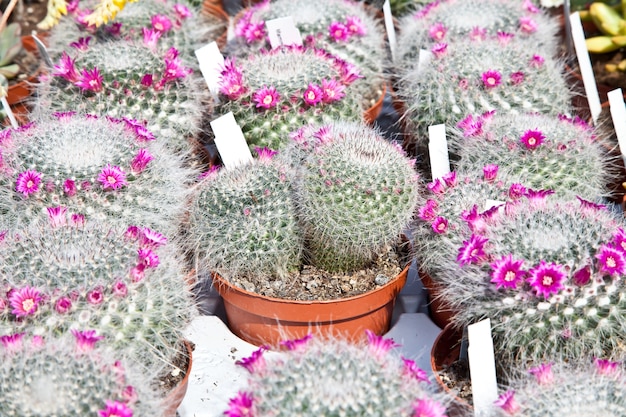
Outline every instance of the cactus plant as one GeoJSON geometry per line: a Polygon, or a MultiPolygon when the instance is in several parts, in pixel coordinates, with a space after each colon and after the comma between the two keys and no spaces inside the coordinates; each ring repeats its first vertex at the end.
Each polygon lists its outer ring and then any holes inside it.
{"type": "Polygon", "coordinates": [[[276,151],[288,144],[288,134],[307,124],[314,123],[322,123],[332,120],[361,120],[363,111],[351,84],[361,76],[354,66],[319,49],[295,47],[283,47],[238,61],[227,59],[221,75],[220,88],[222,101],[215,108],[216,114],[221,115],[232,112],[242,130],[251,150],[267,147],[276,151]]]}
{"type": "Polygon", "coordinates": [[[122,227],[135,224],[158,229],[166,233],[175,233],[184,209],[184,200],[188,194],[188,187],[195,172],[182,166],[183,160],[154,140],[154,136],[141,124],[131,119],[100,118],[92,115],[81,116],[70,113],[60,113],[53,117],[16,129],[7,129],[1,132],[0,145],[3,169],[0,175],[0,214],[13,227],[26,225],[38,218],[47,217],[47,208],[61,205],[89,219],[105,220],[122,227]]]}
{"type": "Polygon", "coordinates": [[[5,336],[25,332],[40,335],[73,331],[94,331],[94,337],[105,337],[108,345],[120,355],[143,366],[149,376],[153,376],[173,360],[182,348],[182,331],[195,315],[196,310],[189,285],[184,278],[185,270],[176,245],[167,242],[167,238],[155,230],[133,226],[119,230],[99,222],[89,221],[61,206],[49,208],[49,221],[34,224],[28,228],[2,230],[3,243],[0,248],[0,335],[5,336]]]}
{"type": "Polygon", "coordinates": [[[399,25],[402,29],[398,35],[396,68],[401,75],[416,67],[420,49],[431,50],[436,44],[444,42],[451,43],[469,37],[477,38],[495,36],[499,33],[506,33],[526,43],[528,47],[548,57],[556,55],[558,46],[556,34],[558,30],[557,22],[537,7],[529,0],[521,1],[499,0],[440,0],[424,5],[411,14],[400,19],[399,25]]]}
{"type": "Polygon", "coordinates": [[[363,78],[355,82],[354,88],[362,98],[364,108],[370,108],[383,94],[382,87],[385,81],[384,66],[387,56],[385,41],[385,33],[380,19],[376,18],[373,9],[367,9],[360,3],[349,0],[324,0],[314,3],[303,0],[279,0],[270,2],[264,1],[250,8],[236,23],[235,36],[236,43],[232,53],[241,56],[263,47],[270,48],[264,23],[268,20],[289,16],[293,17],[295,25],[299,30],[306,46],[323,49],[359,68],[363,78]]]}
{"type": "Polygon", "coordinates": [[[87,415],[108,417],[119,416],[161,416],[163,412],[156,395],[149,386],[149,382],[134,365],[116,360],[107,350],[94,347],[99,338],[93,338],[89,332],[75,332],[75,338],[70,335],[59,338],[26,335],[22,333],[0,337],[2,344],[0,348],[0,406],[4,416],[34,417],[51,416],[87,415]]]}
{"type": "Polygon", "coordinates": [[[449,399],[443,394],[437,393],[429,387],[427,374],[416,366],[414,361],[400,356],[394,348],[398,345],[391,339],[386,339],[368,332],[368,342],[353,344],[340,338],[325,340],[308,336],[302,339],[282,342],[287,350],[276,356],[263,355],[263,347],[238,363],[250,371],[248,386],[229,401],[229,409],[223,413],[231,417],[247,415],[262,417],[274,415],[377,416],[390,416],[407,417],[411,416],[444,417],[449,399]]]}
{"type": "Polygon", "coordinates": [[[379,132],[364,125],[355,123],[336,122],[322,127],[305,129],[295,136],[295,147],[304,142],[317,142],[310,146],[301,164],[301,172],[296,182],[295,195],[300,221],[306,234],[312,264],[327,271],[339,271],[348,272],[363,268],[382,252],[384,247],[394,243],[410,222],[417,204],[418,192],[418,176],[414,168],[414,161],[409,159],[402,150],[385,140],[379,132]]]}
{"type": "Polygon", "coordinates": [[[456,129],[451,129],[452,142],[459,147],[451,152],[460,158],[455,170],[460,174],[481,171],[485,165],[494,164],[499,165],[498,178],[506,183],[522,183],[531,189],[551,189],[562,199],[573,199],[577,195],[587,199],[594,200],[607,195],[606,187],[617,177],[618,169],[610,163],[608,154],[597,135],[601,134],[579,118],[574,119],[564,116],[557,117],[537,114],[504,115],[488,113],[480,116],[470,115],[461,121],[456,129]]]}
{"type": "Polygon", "coordinates": [[[173,47],[164,54],[158,54],[150,49],[153,40],[147,38],[143,45],[137,42],[113,42],[85,46],[85,50],[76,50],[74,56],[63,53],[51,74],[38,88],[39,99],[35,111],[39,114],[45,114],[51,111],[78,111],[121,118],[126,117],[147,121],[147,127],[177,152],[189,153],[193,146],[192,139],[200,133],[204,111],[209,111],[211,102],[208,90],[202,79],[191,74],[192,70],[184,65],[173,47]]]}

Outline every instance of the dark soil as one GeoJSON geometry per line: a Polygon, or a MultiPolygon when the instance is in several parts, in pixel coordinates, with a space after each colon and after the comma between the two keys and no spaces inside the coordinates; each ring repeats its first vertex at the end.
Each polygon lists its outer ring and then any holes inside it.
{"type": "Polygon", "coordinates": [[[439,376],[448,389],[455,393],[457,397],[467,402],[468,404],[473,405],[472,390],[470,376],[469,363],[466,361],[457,360],[448,366],[446,366],[441,370],[437,372],[439,376]]]}
{"type": "Polygon", "coordinates": [[[596,81],[599,86],[608,86],[612,90],[616,88],[622,88],[622,92],[626,94],[626,71],[616,71],[610,72],[606,70],[606,64],[617,64],[626,59],[626,50],[621,49],[613,53],[592,55],[592,64],[596,81]]]}
{"type": "MultiPolygon", "coordinates": [[[[159,379],[159,388],[163,394],[163,398],[172,390],[179,385],[189,370],[189,358],[187,351],[184,346],[180,354],[175,357],[172,364],[168,368],[165,374],[162,375],[159,379]]],[[[196,345],[190,342],[193,351],[196,345]]]]}
{"type": "MultiPolygon", "coordinates": [[[[22,35],[30,35],[33,30],[40,33],[41,31],[37,29],[36,25],[43,20],[47,13],[47,0],[19,0],[17,5],[13,11],[9,20],[9,22],[18,22],[22,29],[22,35]]],[[[0,4],[3,5],[0,7],[3,11],[9,1],[3,0],[0,4]]]]}

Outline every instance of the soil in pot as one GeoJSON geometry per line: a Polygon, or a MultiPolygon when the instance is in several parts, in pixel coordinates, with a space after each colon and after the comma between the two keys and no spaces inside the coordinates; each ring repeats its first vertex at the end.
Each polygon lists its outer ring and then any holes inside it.
{"type": "Polygon", "coordinates": [[[162,394],[164,409],[164,417],[173,417],[177,415],[176,411],[183,399],[187,390],[187,387],[192,365],[192,353],[196,345],[189,341],[184,342],[185,347],[174,359],[164,372],[158,379],[158,388],[162,394]]]}

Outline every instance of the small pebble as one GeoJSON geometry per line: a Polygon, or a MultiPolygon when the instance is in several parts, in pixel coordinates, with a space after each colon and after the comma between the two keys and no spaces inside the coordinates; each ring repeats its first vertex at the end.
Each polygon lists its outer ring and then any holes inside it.
{"type": "Polygon", "coordinates": [[[376,276],[375,280],[374,280],[377,285],[383,285],[387,284],[390,280],[387,276],[381,274],[381,275],[376,276]]]}

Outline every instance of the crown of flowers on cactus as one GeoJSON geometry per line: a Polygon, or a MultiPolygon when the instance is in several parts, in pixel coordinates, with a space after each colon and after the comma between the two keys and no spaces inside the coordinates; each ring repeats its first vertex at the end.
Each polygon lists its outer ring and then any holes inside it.
{"type": "Polygon", "coordinates": [[[95,347],[96,342],[85,332],[74,331],[74,337],[68,335],[57,337],[36,335],[34,336],[21,333],[0,337],[0,369],[2,373],[0,388],[0,406],[5,414],[27,417],[47,415],[90,415],[102,417],[127,417],[149,415],[161,415],[163,411],[157,395],[150,387],[150,382],[134,365],[118,360],[105,349],[95,347]]]}
{"type": "Polygon", "coordinates": [[[158,228],[167,233],[175,231],[184,208],[184,200],[189,192],[187,187],[194,175],[192,169],[184,168],[182,158],[155,141],[154,135],[140,123],[133,119],[104,118],[91,115],[76,115],[72,112],[61,113],[21,128],[3,130],[0,142],[3,169],[0,174],[0,209],[9,225],[27,224],[39,217],[46,217],[48,207],[65,206],[73,213],[123,226],[131,223],[158,228]]]}
{"type": "Polygon", "coordinates": [[[444,417],[450,399],[434,390],[430,385],[426,373],[417,366],[414,361],[400,356],[394,348],[398,346],[393,340],[384,338],[367,331],[367,342],[351,343],[340,338],[324,340],[310,335],[302,339],[282,343],[285,350],[278,355],[270,356],[263,355],[265,348],[261,348],[250,357],[238,362],[250,372],[247,389],[239,392],[229,403],[229,407],[224,414],[231,417],[250,415],[259,417],[280,414],[309,414],[313,412],[322,415],[380,415],[444,417]]]}
{"type": "Polygon", "coordinates": [[[626,235],[618,218],[605,207],[586,200],[559,202],[549,201],[550,190],[535,191],[527,189],[524,198],[508,202],[503,209],[493,209],[480,214],[476,208],[463,214],[464,227],[448,232],[455,238],[440,239],[439,251],[440,263],[437,279],[443,286],[441,298],[457,312],[453,320],[458,325],[468,324],[486,317],[491,318],[497,353],[503,361],[518,359],[525,363],[537,363],[551,357],[575,358],[581,355],[601,355],[621,345],[625,340],[619,324],[624,317],[623,276],[626,272],[625,247],[626,235]]]}
{"type": "Polygon", "coordinates": [[[295,196],[300,222],[304,230],[311,264],[324,270],[348,272],[364,268],[389,245],[394,245],[413,217],[418,200],[419,177],[414,168],[414,160],[409,159],[401,148],[385,140],[379,132],[361,123],[335,122],[320,127],[310,126],[302,129],[293,135],[293,147],[300,148],[304,158],[294,161],[294,166],[300,166],[300,172],[296,181],[295,196]]]}
{"type": "Polygon", "coordinates": [[[51,73],[38,87],[39,100],[36,111],[46,114],[50,111],[76,111],[121,118],[126,117],[145,121],[147,128],[164,140],[170,148],[181,153],[189,153],[192,148],[192,139],[200,132],[203,112],[210,103],[210,98],[201,78],[191,74],[192,70],[184,64],[175,48],[170,48],[164,55],[151,50],[151,46],[155,46],[158,38],[146,36],[144,45],[137,42],[111,42],[85,46],[86,50],[76,50],[69,54],[64,51],[51,73]]]}
{"type": "Polygon", "coordinates": [[[489,415],[495,417],[500,416],[537,417],[541,416],[552,417],[565,415],[575,417],[589,416],[594,415],[617,416],[626,414],[626,398],[624,386],[624,377],[621,363],[603,359],[595,359],[593,364],[586,361],[578,360],[572,363],[544,363],[529,369],[528,374],[509,382],[507,391],[500,395],[489,415]]]}
{"type": "Polygon", "coordinates": [[[272,157],[275,152],[265,149],[258,150],[259,158],[235,170],[212,169],[195,188],[190,208],[186,238],[188,248],[195,253],[197,266],[200,270],[215,271],[227,279],[240,275],[251,274],[257,276],[283,276],[299,267],[302,248],[302,234],[298,226],[294,205],[291,198],[292,186],[289,180],[294,174],[288,165],[272,157]]]}
{"type": "Polygon", "coordinates": [[[302,0],[280,0],[272,2],[264,1],[247,10],[238,21],[235,27],[236,42],[233,53],[240,56],[262,47],[269,48],[269,40],[265,25],[265,21],[286,16],[291,16],[302,35],[305,46],[320,48],[358,67],[364,78],[355,82],[355,88],[363,99],[364,108],[369,108],[377,101],[382,93],[381,88],[384,82],[384,63],[387,56],[384,31],[380,19],[376,18],[373,11],[363,7],[363,4],[349,0],[321,0],[321,3],[313,3],[302,0]]]}
{"type": "Polygon", "coordinates": [[[500,34],[522,40],[530,47],[548,56],[554,56],[557,52],[557,22],[537,7],[529,0],[514,2],[506,0],[438,0],[422,6],[412,13],[401,18],[399,26],[403,28],[398,37],[397,50],[397,70],[404,74],[407,69],[415,67],[420,49],[430,50],[436,45],[442,43],[452,43],[464,38],[481,39],[500,34]]]}
{"type": "Polygon", "coordinates": [[[220,90],[223,101],[216,106],[216,112],[220,114],[233,113],[242,130],[251,149],[267,147],[276,150],[285,146],[288,140],[288,133],[310,123],[321,123],[333,120],[362,120],[362,110],[350,85],[361,76],[356,67],[319,49],[287,46],[237,61],[226,59],[221,73],[220,90]]]}
{"type": "Polygon", "coordinates": [[[38,224],[27,229],[4,231],[0,253],[0,335],[6,336],[27,331],[38,335],[57,332],[79,331],[84,344],[94,343],[102,338],[121,355],[127,356],[153,372],[170,363],[181,348],[182,330],[194,316],[195,307],[189,286],[185,281],[183,263],[175,245],[168,244],[165,236],[151,229],[133,226],[121,231],[71,215],[63,206],[50,210],[50,224],[38,224]]]}
{"type": "Polygon", "coordinates": [[[459,122],[456,129],[451,129],[451,143],[458,148],[452,151],[461,159],[455,166],[459,174],[480,171],[482,167],[490,163],[499,165],[498,178],[507,183],[522,183],[531,189],[552,189],[560,198],[571,199],[578,195],[590,199],[596,199],[606,194],[606,187],[617,173],[615,168],[611,169],[608,154],[596,136],[595,130],[580,119],[571,119],[565,116],[553,116],[534,114],[512,115],[489,112],[480,116],[470,115],[459,122]]]}
{"type": "Polygon", "coordinates": [[[453,43],[438,43],[431,49],[435,56],[429,64],[409,70],[399,83],[398,93],[407,105],[406,119],[410,128],[418,131],[414,134],[419,146],[428,136],[426,130],[429,126],[442,123],[452,127],[469,114],[478,114],[495,110],[513,114],[537,112],[556,116],[561,113],[567,113],[570,107],[570,93],[565,83],[560,64],[543,56],[528,45],[504,33],[484,38],[459,40],[453,43]]]}

